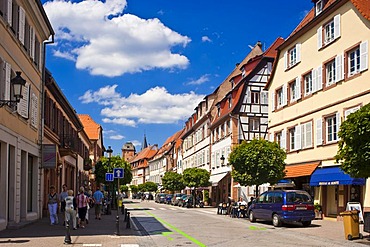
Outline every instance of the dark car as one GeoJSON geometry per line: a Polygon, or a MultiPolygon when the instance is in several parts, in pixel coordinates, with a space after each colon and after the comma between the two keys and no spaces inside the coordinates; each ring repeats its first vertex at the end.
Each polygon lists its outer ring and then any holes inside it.
{"type": "Polygon", "coordinates": [[[181,207],[186,207],[190,206],[187,204],[191,203],[189,204],[191,205],[192,196],[190,195],[183,195],[178,201],[178,206],[181,207]]]}
{"type": "Polygon", "coordinates": [[[177,204],[178,206],[179,199],[185,194],[180,193],[176,193],[176,195],[175,193],[171,200],[171,204],[176,206],[177,204]]]}
{"type": "Polygon", "coordinates": [[[315,220],[314,206],[313,201],[311,197],[306,191],[298,190],[275,190],[273,191],[268,191],[263,193],[257,198],[253,201],[248,210],[249,218],[251,222],[255,222],[258,219],[260,219],[272,221],[274,226],[278,227],[282,225],[282,223],[297,222],[301,222],[303,226],[309,226],[314,218],[315,220]]]}
{"type": "Polygon", "coordinates": [[[171,201],[173,197],[173,194],[167,194],[165,198],[165,202],[163,203],[170,204],[171,204],[171,201]]]}
{"type": "Polygon", "coordinates": [[[165,201],[167,194],[165,193],[160,193],[156,194],[155,198],[155,202],[159,203],[163,203],[167,202],[165,201]]]}

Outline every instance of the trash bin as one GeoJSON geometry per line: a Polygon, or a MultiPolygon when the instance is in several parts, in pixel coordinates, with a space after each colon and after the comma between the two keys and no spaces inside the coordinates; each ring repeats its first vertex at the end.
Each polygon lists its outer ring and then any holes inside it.
{"type": "Polygon", "coordinates": [[[364,226],[363,231],[366,232],[370,233],[370,212],[364,212],[364,226]]]}
{"type": "Polygon", "coordinates": [[[340,216],[342,216],[344,225],[345,239],[351,240],[354,238],[362,238],[363,237],[361,233],[359,233],[359,211],[355,210],[351,210],[353,211],[345,211],[340,213],[340,216]]]}

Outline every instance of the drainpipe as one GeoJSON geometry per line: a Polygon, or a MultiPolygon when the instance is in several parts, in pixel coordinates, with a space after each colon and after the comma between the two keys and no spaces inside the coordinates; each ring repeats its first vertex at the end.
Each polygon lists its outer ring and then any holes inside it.
{"type": "MultiPolygon", "coordinates": [[[[41,93],[41,114],[39,124],[40,131],[39,132],[39,138],[38,142],[40,146],[39,151],[40,149],[39,158],[40,156],[39,163],[39,178],[41,179],[43,178],[43,148],[44,126],[44,118],[45,110],[44,112],[45,93],[45,89],[46,71],[45,73],[46,67],[45,63],[46,59],[46,45],[54,43],[54,34],[51,35],[51,40],[44,41],[43,44],[43,59],[42,72],[41,93]]],[[[42,218],[43,214],[43,184],[44,186],[42,179],[39,183],[40,188],[39,201],[39,205],[40,219],[42,218]]]]}

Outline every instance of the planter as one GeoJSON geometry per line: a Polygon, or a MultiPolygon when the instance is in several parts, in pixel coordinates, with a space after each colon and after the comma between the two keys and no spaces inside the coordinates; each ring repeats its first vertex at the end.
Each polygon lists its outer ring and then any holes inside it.
{"type": "Polygon", "coordinates": [[[315,210],[315,219],[323,219],[322,211],[315,210]]]}

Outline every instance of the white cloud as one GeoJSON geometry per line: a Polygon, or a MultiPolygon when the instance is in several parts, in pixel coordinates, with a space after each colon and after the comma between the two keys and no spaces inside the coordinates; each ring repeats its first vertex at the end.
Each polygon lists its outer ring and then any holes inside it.
{"type": "Polygon", "coordinates": [[[127,97],[121,96],[120,93],[116,92],[117,85],[102,87],[94,92],[90,90],[86,92],[83,96],[79,97],[82,103],[96,103],[105,106],[101,111],[101,115],[105,117],[101,120],[105,123],[110,123],[134,127],[139,123],[148,124],[165,124],[176,123],[179,121],[187,119],[194,111],[194,109],[205,96],[206,95],[198,95],[193,92],[180,94],[170,94],[164,87],[158,87],[152,88],[140,95],[138,94],[132,94],[127,97]]]}
{"type": "Polygon", "coordinates": [[[195,80],[190,81],[185,84],[189,85],[200,85],[208,81],[209,81],[209,76],[211,75],[207,74],[204,74],[206,75],[203,75],[199,78],[195,80]]]}
{"type": "Polygon", "coordinates": [[[203,36],[202,38],[202,42],[212,42],[212,40],[207,36],[203,36]]]}
{"type": "Polygon", "coordinates": [[[53,52],[54,56],[62,58],[73,61],[76,61],[75,57],[73,56],[74,55],[68,52],[62,52],[58,50],[54,50],[53,52]]]}
{"type": "Polygon", "coordinates": [[[118,134],[116,135],[109,136],[109,139],[114,140],[120,140],[124,139],[124,136],[118,134]]]}
{"type": "Polygon", "coordinates": [[[73,3],[70,1],[61,0],[45,2],[44,7],[56,33],[55,37],[58,44],[58,50],[60,54],[70,54],[76,62],[76,68],[87,70],[93,75],[102,75],[110,77],[119,76],[126,73],[134,73],[157,68],[171,69],[176,68],[182,69],[187,67],[189,63],[188,58],[183,55],[171,52],[172,48],[176,46],[181,46],[185,47],[191,40],[186,36],[181,35],[167,27],[157,18],[151,19],[143,19],[131,14],[123,14],[124,10],[127,6],[127,2],[123,0],[92,1],[88,0],[73,3]]]}
{"type": "Polygon", "coordinates": [[[137,146],[141,146],[141,142],[137,140],[131,140],[133,141],[129,141],[136,147],[137,146]]]}

